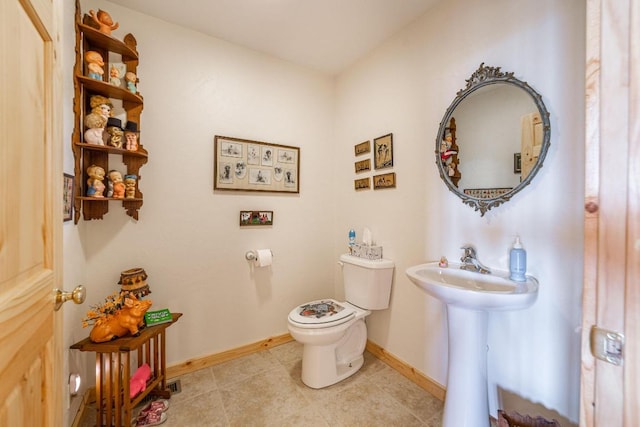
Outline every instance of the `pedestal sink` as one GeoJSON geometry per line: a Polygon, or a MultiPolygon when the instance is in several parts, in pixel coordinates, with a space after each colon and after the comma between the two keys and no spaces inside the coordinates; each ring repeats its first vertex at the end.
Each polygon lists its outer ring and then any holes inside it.
{"type": "Polygon", "coordinates": [[[526,282],[517,282],[510,280],[508,271],[492,270],[491,274],[484,274],[460,269],[460,263],[450,263],[447,268],[440,267],[438,261],[410,267],[405,271],[411,281],[430,295],[445,303],[447,311],[449,351],[447,388],[443,421],[443,427],[474,427],[489,426],[489,415],[487,373],[487,328],[489,312],[524,309],[531,306],[536,300],[538,291],[538,282],[533,276],[526,276],[526,282]]]}

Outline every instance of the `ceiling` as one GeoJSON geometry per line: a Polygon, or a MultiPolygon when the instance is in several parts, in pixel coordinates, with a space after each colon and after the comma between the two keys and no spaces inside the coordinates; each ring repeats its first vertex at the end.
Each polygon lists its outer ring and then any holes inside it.
{"type": "Polygon", "coordinates": [[[426,12],[428,8],[441,0],[182,0],[108,0],[124,7],[243,46],[329,74],[337,74],[379,45],[395,33],[426,12]]]}

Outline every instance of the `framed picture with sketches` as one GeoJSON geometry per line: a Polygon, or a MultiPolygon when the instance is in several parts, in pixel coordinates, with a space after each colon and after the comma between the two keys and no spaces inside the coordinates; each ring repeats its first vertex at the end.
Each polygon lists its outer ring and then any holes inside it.
{"type": "Polygon", "coordinates": [[[392,132],[388,134],[374,139],[374,165],[375,169],[383,169],[393,167],[393,137],[392,132]]]}
{"type": "Polygon", "coordinates": [[[300,165],[300,147],[295,147],[216,135],[214,139],[214,190],[275,192],[280,193],[299,193],[300,165]]]}
{"type": "Polygon", "coordinates": [[[365,160],[355,162],[355,173],[359,173],[372,170],[371,169],[371,164],[370,159],[363,159],[365,160]]]}
{"type": "Polygon", "coordinates": [[[240,211],[240,226],[252,226],[273,225],[273,211],[240,211]]]}
{"type": "Polygon", "coordinates": [[[373,176],[374,190],[378,189],[391,188],[396,188],[396,173],[386,173],[388,174],[377,175],[373,176]]]}
{"type": "Polygon", "coordinates": [[[366,141],[359,144],[355,145],[354,149],[355,151],[355,155],[358,156],[363,154],[368,153],[371,151],[371,146],[370,141],[366,141]]]}
{"type": "Polygon", "coordinates": [[[74,195],[74,176],[69,174],[63,173],[63,221],[70,221],[73,215],[74,195]]]}
{"type": "Polygon", "coordinates": [[[371,178],[368,177],[354,180],[354,189],[357,191],[370,189],[370,179],[371,178]]]}

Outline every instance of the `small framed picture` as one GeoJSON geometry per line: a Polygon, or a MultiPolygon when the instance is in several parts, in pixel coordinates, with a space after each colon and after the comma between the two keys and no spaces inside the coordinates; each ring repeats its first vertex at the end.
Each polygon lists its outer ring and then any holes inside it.
{"type": "Polygon", "coordinates": [[[364,160],[355,162],[355,173],[359,173],[372,170],[371,169],[371,164],[370,159],[366,159],[364,160]]]}
{"type": "Polygon", "coordinates": [[[393,137],[392,133],[385,135],[374,139],[374,165],[375,169],[383,169],[393,167],[393,137]]]}
{"type": "Polygon", "coordinates": [[[118,62],[110,63],[109,70],[109,83],[115,86],[120,87],[124,87],[125,85],[126,64],[118,62]]]}
{"type": "Polygon", "coordinates": [[[371,151],[371,146],[370,141],[366,141],[359,144],[355,145],[355,155],[358,156],[363,154],[368,153],[371,151]]]}
{"type": "Polygon", "coordinates": [[[368,176],[367,178],[357,179],[354,182],[354,188],[356,191],[370,189],[370,179],[368,176]]]}
{"type": "Polygon", "coordinates": [[[396,173],[386,173],[388,174],[377,175],[373,177],[374,185],[374,189],[395,188],[396,186],[396,173]]]}
{"type": "Polygon", "coordinates": [[[63,178],[63,221],[70,221],[73,215],[74,195],[74,176],[69,174],[64,173],[63,178]]]}
{"type": "Polygon", "coordinates": [[[240,226],[256,226],[273,225],[273,211],[240,211],[240,223],[239,221],[240,226]]]}
{"type": "Polygon", "coordinates": [[[514,153],[514,173],[516,174],[521,173],[521,153],[514,153]]]}

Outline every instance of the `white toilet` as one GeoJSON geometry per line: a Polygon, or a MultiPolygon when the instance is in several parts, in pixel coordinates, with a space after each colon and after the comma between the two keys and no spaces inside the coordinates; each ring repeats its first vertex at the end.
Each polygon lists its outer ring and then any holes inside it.
{"type": "Polygon", "coordinates": [[[295,340],[303,344],[302,371],[302,380],[307,386],[317,389],[334,384],[350,376],[359,370],[364,360],[363,355],[367,338],[365,319],[373,310],[387,309],[389,304],[394,262],[386,259],[371,260],[344,254],[340,256],[342,268],[346,302],[339,302],[332,299],[317,300],[303,304],[293,309],[288,316],[288,329],[295,340]]]}

